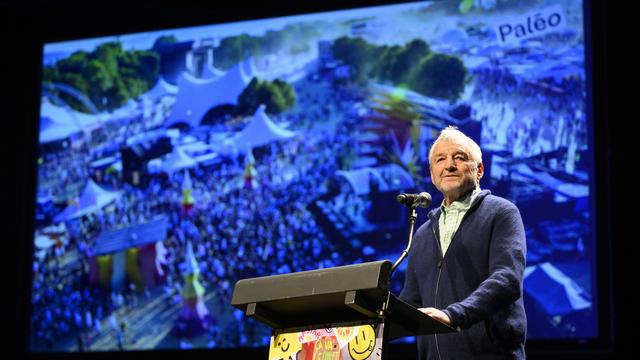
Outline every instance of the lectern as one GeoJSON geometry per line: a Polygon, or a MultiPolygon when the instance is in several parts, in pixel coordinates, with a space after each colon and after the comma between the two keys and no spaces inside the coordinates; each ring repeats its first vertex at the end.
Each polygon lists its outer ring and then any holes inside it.
{"type": "Polygon", "coordinates": [[[389,283],[392,271],[392,263],[387,260],[338,267],[240,280],[235,285],[231,303],[235,307],[244,311],[246,315],[268,325],[274,330],[270,350],[270,359],[291,359],[295,360],[323,358],[330,359],[385,359],[386,342],[405,336],[424,335],[457,331],[455,329],[426,315],[413,306],[398,298],[389,291],[389,283]],[[325,352],[321,357],[318,351],[325,352]]]}

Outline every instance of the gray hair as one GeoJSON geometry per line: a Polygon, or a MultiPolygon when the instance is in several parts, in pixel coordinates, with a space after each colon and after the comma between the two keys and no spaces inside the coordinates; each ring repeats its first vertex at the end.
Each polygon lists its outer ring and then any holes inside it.
{"type": "Polygon", "coordinates": [[[472,139],[460,131],[454,126],[451,125],[442,130],[440,134],[431,147],[429,151],[428,157],[430,165],[434,149],[439,142],[444,141],[449,141],[455,143],[464,147],[470,154],[476,165],[482,163],[482,153],[480,148],[478,144],[472,139]]]}

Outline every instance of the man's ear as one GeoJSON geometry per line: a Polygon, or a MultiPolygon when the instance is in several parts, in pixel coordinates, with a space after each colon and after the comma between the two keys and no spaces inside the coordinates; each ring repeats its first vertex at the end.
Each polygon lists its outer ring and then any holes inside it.
{"type": "Polygon", "coordinates": [[[479,163],[478,166],[477,173],[478,181],[483,177],[484,171],[484,167],[482,163],[479,163]]]}

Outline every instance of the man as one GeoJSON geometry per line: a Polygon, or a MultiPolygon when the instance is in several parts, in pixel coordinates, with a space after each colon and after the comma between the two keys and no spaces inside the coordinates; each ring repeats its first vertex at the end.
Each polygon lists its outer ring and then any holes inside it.
{"type": "Polygon", "coordinates": [[[432,182],[444,196],[442,205],[428,214],[428,220],[416,231],[414,247],[410,252],[404,287],[400,297],[430,316],[460,330],[456,333],[423,336],[418,338],[419,359],[525,359],[526,318],[522,296],[522,284],[525,265],[526,243],[523,224],[519,211],[514,204],[478,187],[484,171],[480,147],[470,138],[452,126],[443,130],[430,149],[429,159],[432,182]]]}

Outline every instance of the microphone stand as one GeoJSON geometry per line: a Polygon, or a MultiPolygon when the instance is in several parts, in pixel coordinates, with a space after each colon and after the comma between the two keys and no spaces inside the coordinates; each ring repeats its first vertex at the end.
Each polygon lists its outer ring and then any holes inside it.
{"type": "Polygon", "coordinates": [[[417,219],[417,213],[416,209],[418,204],[413,204],[411,207],[411,211],[409,217],[410,228],[409,231],[409,237],[407,246],[405,250],[403,250],[399,258],[395,262],[391,268],[391,275],[399,265],[405,258],[408,254],[412,243],[414,230],[414,226],[417,219]]]}

